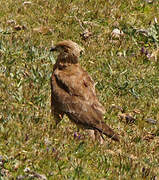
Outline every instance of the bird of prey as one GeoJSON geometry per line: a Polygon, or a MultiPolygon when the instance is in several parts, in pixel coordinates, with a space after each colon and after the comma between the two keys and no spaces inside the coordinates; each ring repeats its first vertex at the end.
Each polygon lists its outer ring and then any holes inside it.
{"type": "Polygon", "coordinates": [[[61,121],[64,115],[67,115],[70,120],[75,123],[79,127],[83,127],[81,128],[93,130],[95,137],[99,137],[99,136],[103,138],[103,134],[116,141],[119,141],[119,137],[104,121],[103,117],[105,113],[105,109],[98,100],[95,89],[95,84],[92,79],[86,71],[80,66],[79,61],[79,57],[83,49],[76,43],[70,40],[59,41],[54,47],[52,47],[50,51],[58,51],[59,53],[57,60],[53,67],[53,72],[51,78],[51,110],[57,125],[61,121]]]}

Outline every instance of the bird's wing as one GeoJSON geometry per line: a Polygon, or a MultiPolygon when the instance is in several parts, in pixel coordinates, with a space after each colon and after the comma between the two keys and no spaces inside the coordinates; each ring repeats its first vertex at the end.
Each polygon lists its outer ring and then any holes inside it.
{"type": "MultiPolygon", "coordinates": [[[[91,78],[86,71],[85,71],[79,66],[70,66],[70,67],[64,70],[60,70],[58,69],[54,71],[52,78],[53,93],[55,97],[54,98],[57,102],[64,113],[65,112],[66,114],[70,114],[73,116],[79,116],[79,120],[82,116],[90,116],[90,114],[94,114],[94,116],[100,116],[101,119],[102,117],[105,112],[104,108],[99,102],[96,96],[95,87],[93,80],[91,78]]],[[[82,123],[90,123],[88,118],[86,121],[82,123]]],[[[83,121],[85,121],[84,119],[83,119],[82,117],[83,121]]]]}
{"type": "Polygon", "coordinates": [[[56,69],[53,74],[52,77],[51,81],[52,85],[52,91],[54,98],[53,98],[61,110],[62,111],[66,114],[67,114],[70,119],[71,120],[77,124],[81,125],[86,128],[97,129],[101,132],[108,136],[113,138],[114,140],[118,140],[118,138],[111,128],[105,124],[103,120],[103,116],[105,112],[104,107],[101,105],[96,96],[94,83],[88,73],[83,70],[80,66],[71,66],[67,69],[63,70],[56,69]]]}

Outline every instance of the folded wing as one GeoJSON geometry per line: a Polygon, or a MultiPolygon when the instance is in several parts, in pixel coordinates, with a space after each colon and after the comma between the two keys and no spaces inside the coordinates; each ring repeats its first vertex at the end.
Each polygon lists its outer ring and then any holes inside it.
{"type": "Polygon", "coordinates": [[[76,65],[68,66],[68,68],[62,69],[63,70],[57,69],[55,70],[52,76],[51,82],[52,84],[52,89],[54,96],[53,98],[55,102],[60,108],[63,113],[67,114],[71,121],[75,122],[77,124],[81,125],[86,128],[91,129],[95,129],[113,139],[117,141],[119,140],[118,137],[109,126],[106,125],[103,120],[103,116],[105,112],[104,108],[100,103],[97,98],[95,90],[95,86],[93,81],[86,71],[84,71],[77,63],[76,65]]]}

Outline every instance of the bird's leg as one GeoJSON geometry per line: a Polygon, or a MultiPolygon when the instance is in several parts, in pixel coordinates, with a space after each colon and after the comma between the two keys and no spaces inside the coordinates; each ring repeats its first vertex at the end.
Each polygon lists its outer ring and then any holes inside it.
{"type": "Polygon", "coordinates": [[[94,141],[98,141],[101,145],[102,144],[104,143],[104,139],[102,135],[102,133],[101,133],[97,130],[88,130],[88,132],[91,137],[94,141]]]}
{"type": "Polygon", "coordinates": [[[64,114],[64,113],[56,111],[53,109],[52,110],[52,114],[54,118],[55,122],[55,128],[59,123],[63,118],[64,114]]]}
{"type": "Polygon", "coordinates": [[[51,114],[53,115],[56,125],[55,123],[55,128],[59,123],[63,118],[64,114],[64,113],[60,111],[54,106],[54,102],[53,97],[51,92],[51,114]]]}
{"type": "Polygon", "coordinates": [[[59,123],[63,118],[63,114],[58,114],[54,113],[53,117],[54,116],[55,123],[56,121],[56,127],[59,123]]]}
{"type": "Polygon", "coordinates": [[[96,140],[94,130],[92,129],[88,129],[87,131],[89,135],[93,140],[94,142],[96,140]]]}
{"type": "Polygon", "coordinates": [[[101,144],[105,143],[104,142],[104,138],[102,134],[102,133],[97,130],[94,130],[95,137],[95,141],[96,140],[101,144]]]}

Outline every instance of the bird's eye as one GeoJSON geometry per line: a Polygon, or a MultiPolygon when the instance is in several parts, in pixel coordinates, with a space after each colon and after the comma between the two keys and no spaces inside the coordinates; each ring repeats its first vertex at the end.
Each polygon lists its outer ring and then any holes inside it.
{"type": "Polygon", "coordinates": [[[80,58],[83,54],[83,51],[80,51],[80,58]]]}
{"type": "Polygon", "coordinates": [[[63,52],[68,53],[68,47],[67,49],[64,45],[63,48],[62,46],[63,52]]]}

